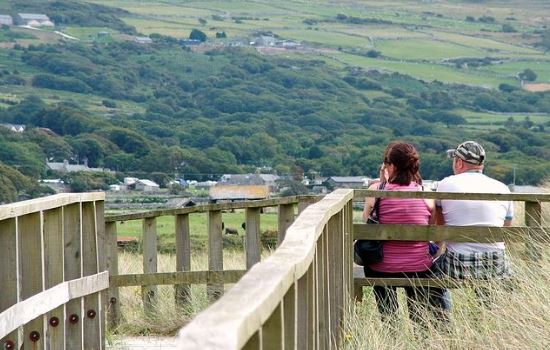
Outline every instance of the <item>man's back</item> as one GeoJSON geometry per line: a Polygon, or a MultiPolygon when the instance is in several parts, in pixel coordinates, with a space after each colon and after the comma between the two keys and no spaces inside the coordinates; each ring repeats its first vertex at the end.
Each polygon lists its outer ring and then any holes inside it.
{"type": "MultiPolygon", "coordinates": [[[[511,219],[513,215],[513,207],[511,202],[507,201],[487,201],[465,200],[441,200],[436,203],[441,208],[444,219],[446,225],[457,226],[479,226],[502,227],[505,220],[511,219]]],[[[508,187],[502,183],[487,176],[478,171],[471,171],[447,177],[440,182],[437,191],[442,192],[492,193],[510,193],[508,187]]],[[[447,249],[454,252],[459,253],[487,252],[504,249],[504,242],[488,243],[469,243],[447,242],[447,249]]]]}

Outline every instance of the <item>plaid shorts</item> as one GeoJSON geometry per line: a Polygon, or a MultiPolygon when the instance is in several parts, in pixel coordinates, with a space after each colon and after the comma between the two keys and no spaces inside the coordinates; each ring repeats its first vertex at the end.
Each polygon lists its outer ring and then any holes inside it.
{"type": "Polygon", "coordinates": [[[437,267],[440,272],[452,278],[461,279],[495,279],[509,278],[511,275],[510,264],[509,260],[504,251],[483,252],[463,254],[448,251],[437,261],[437,267]]]}

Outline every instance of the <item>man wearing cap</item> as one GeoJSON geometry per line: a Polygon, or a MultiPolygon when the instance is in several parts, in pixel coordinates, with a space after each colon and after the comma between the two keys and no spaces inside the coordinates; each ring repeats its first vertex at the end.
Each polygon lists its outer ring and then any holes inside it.
{"type": "MultiPolygon", "coordinates": [[[[463,279],[472,278],[480,279],[508,277],[510,273],[508,261],[505,255],[505,242],[482,243],[466,242],[446,242],[446,252],[439,261],[439,266],[442,272],[453,278],[463,279]]],[[[511,193],[505,184],[482,174],[485,160],[485,151],[481,145],[474,141],[467,141],[462,143],[455,149],[448,150],[447,154],[453,161],[452,167],[454,174],[442,180],[439,184],[437,190],[439,192],[489,193],[511,193]]],[[[454,200],[436,200],[436,223],[454,226],[480,226],[497,227],[510,226],[513,214],[513,205],[511,201],[454,200]]]]}

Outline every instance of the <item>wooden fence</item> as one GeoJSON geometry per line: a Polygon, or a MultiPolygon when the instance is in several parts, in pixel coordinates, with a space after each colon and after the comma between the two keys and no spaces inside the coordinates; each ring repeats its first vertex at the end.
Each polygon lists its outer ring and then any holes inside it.
{"type": "Polygon", "coordinates": [[[187,303],[191,284],[206,284],[208,296],[212,301],[218,299],[223,293],[224,284],[235,283],[255,264],[260,261],[261,246],[260,237],[260,213],[262,208],[277,207],[278,221],[278,243],[282,242],[288,227],[294,222],[296,205],[299,213],[310,204],[320,199],[314,196],[294,196],[273,199],[201,205],[182,208],[150,211],[139,213],[109,216],[105,218],[106,232],[106,265],[111,277],[111,287],[108,292],[109,307],[107,316],[110,327],[116,327],[120,320],[119,287],[141,286],[143,304],[146,312],[153,312],[158,285],[174,285],[176,302],[180,305],[187,303]],[[223,212],[236,209],[245,209],[246,235],[245,240],[246,270],[224,270],[222,242],[223,242],[222,223],[223,212]],[[117,223],[132,220],[142,220],[143,274],[118,275],[117,223]],[[173,216],[175,221],[176,265],[173,272],[159,273],[157,269],[157,218],[162,216],[173,216]],[[190,214],[207,213],[208,255],[208,271],[191,271],[190,214]]]}
{"type": "Polygon", "coordinates": [[[3,288],[0,292],[0,349],[32,348],[37,349],[103,349],[105,340],[105,310],[112,327],[119,321],[118,287],[141,286],[144,308],[151,309],[154,303],[157,285],[174,285],[176,301],[186,303],[191,283],[208,284],[207,292],[213,300],[221,298],[224,283],[236,283],[229,292],[180,331],[178,349],[336,349],[340,342],[343,317],[351,307],[354,293],[360,293],[363,286],[380,284],[401,286],[410,284],[449,285],[446,280],[368,279],[358,275],[354,279],[352,265],[352,243],[354,239],[485,241],[520,239],[525,241],[532,259],[540,259],[537,242],[548,243],[549,228],[543,226],[541,202],[550,202],[550,194],[484,194],[342,190],[333,192],[317,203],[318,197],[288,197],[268,200],[218,204],[104,217],[104,193],[57,195],[41,199],[0,206],[0,279],[3,288]],[[353,224],[352,201],[363,201],[365,196],[467,200],[508,200],[525,202],[525,226],[506,228],[353,224]],[[246,209],[246,270],[223,270],[221,212],[233,209],[246,209]],[[142,220],[144,274],[118,276],[117,221],[142,220]],[[174,216],[177,260],[174,272],[157,273],[157,253],[156,218],[165,215],[174,216]],[[190,241],[189,214],[207,212],[209,267],[207,271],[190,271],[190,241]],[[260,265],[260,208],[278,206],[279,248],[260,265]],[[295,221],[295,204],[303,212],[295,221]]]}
{"type": "Polygon", "coordinates": [[[335,190],[319,202],[310,206],[301,214],[287,231],[285,239],[276,251],[262,263],[256,265],[218,301],[199,315],[187,326],[180,331],[177,349],[326,349],[337,348],[341,335],[341,328],[345,312],[349,309],[353,293],[352,270],[352,206],[353,190],[335,190]]]}
{"type": "Polygon", "coordinates": [[[0,349],[104,349],[103,307],[100,292],[109,287],[109,277],[104,265],[104,259],[98,246],[102,246],[104,241],[104,193],[88,193],[84,194],[65,194],[0,206],[0,349]]]}

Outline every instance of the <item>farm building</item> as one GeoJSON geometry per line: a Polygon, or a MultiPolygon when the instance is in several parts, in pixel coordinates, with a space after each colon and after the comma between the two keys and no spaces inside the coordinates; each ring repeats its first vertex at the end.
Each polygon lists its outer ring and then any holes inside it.
{"type": "Polygon", "coordinates": [[[2,123],[0,126],[1,126],[8,129],[13,132],[21,133],[25,131],[26,126],[25,125],[17,124],[2,123]]]}
{"type": "Polygon", "coordinates": [[[56,171],[61,173],[82,172],[110,172],[110,170],[103,168],[89,168],[86,160],[83,164],[69,164],[68,160],[64,160],[63,162],[46,162],[46,170],[56,171]]]}
{"type": "Polygon", "coordinates": [[[220,179],[220,184],[235,185],[259,185],[268,186],[270,192],[276,192],[278,188],[277,181],[280,177],[276,175],[272,174],[224,174],[220,179]]]}
{"type": "Polygon", "coordinates": [[[366,187],[368,183],[368,177],[360,176],[354,176],[342,177],[334,176],[327,179],[326,183],[333,188],[350,188],[357,189],[366,187]]]}
{"type": "Polygon", "coordinates": [[[276,38],[272,36],[260,36],[254,40],[254,44],[257,46],[267,47],[270,46],[275,46],[276,42],[276,38]]]}
{"type": "Polygon", "coordinates": [[[17,23],[21,25],[25,25],[34,27],[41,26],[45,26],[54,27],[55,25],[46,14],[19,13],[17,16],[17,23]]]}
{"type": "Polygon", "coordinates": [[[139,44],[152,44],[153,42],[153,40],[151,38],[147,37],[135,37],[133,41],[139,44]]]}
{"type": "Polygon", "coordinates": [[[268,186],[262,185],[235,185],[220,184],[211,187],[209,191],[209,196],[212,201],[224,200],[228,201],[243,200],[253,200],[264,199],[269,197],[269,190],[268,186]]]}
{"type": "Polygon", "coordinates": [[[139,179],[135,184],[135,189],[139,191],[148,192],[153,192],[159,190],[160,186],[156,183],[153,181],[145,179],[139,179]]]}
{"type": "Polygon", "coordinates": [[[9,15],[0,15],[0,25],[4,25],[11,26],[13,25],[13,18],[9,15]]]}

